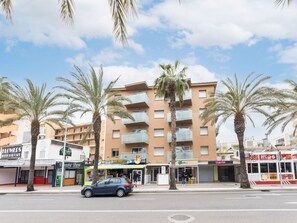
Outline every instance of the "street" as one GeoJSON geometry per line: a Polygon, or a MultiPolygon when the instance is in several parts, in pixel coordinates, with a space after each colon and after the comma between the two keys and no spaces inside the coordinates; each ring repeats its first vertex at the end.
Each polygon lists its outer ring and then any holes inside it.
{"type": "Polygon", "coordinates": [[[287,223],[291,223],[296,222],[297,216],[297,191],[278,191],[270,192],[252,191],[248,192],[213,192],[209,193],[189,192],[149,193],[135,193],[123,198],[119,198],[111,196],[105,197],[95,197],[87,199],[78,194],[32,194],[28,195],[24,194],[14,194],[0,195],[0,215],[1,223],[16,222],[29,223],[40,222],[44,223],[53,222],[85,222],[119,222],[123,223],[132,222],[139,222],[143,223],[152,222],[156,223],[177,222],[204,222],[211,223],[218,222],[222,223],[239,222],[247,222],[260,223],[267,222],[274,223],[278,222],[287,223]]]}

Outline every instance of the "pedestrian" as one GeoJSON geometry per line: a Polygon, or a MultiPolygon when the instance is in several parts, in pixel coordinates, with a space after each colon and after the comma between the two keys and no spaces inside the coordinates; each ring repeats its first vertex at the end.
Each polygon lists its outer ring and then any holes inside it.
{"type": "Polygon", "coordinates": [[[137,187],[137,185],[138,175],[136,171],[134,171],[133,174],[133,182],[136,187],[137,187]]]}
{"type": "Polygon", "coordinates": [[[182,173],[182,184],[185,184],[187,181],[188,175],[185,169],[182,173]]]}

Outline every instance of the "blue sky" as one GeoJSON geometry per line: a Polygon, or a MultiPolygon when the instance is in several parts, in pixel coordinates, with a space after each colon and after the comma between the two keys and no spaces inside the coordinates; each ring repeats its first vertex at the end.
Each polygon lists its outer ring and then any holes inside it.
{"type": "MultiPolygon", "coordinates": [[[[218,81],[228,76],[236,74],[242,78],[251,72],[262,73],[273,76],[268,84],[281,88],[285,88],[284,79],[296,79],[297,69],[297,29],[295,23],[297,19],[297,5],[295,1],[290,7],[277,8],[272,0],[207,0],[203,1],[191,0],[182,0],[180,5],[178,0],[167,0],[161,1],[147,0],[137,1],[139,13],[137,19],[129,19],[128,27],[129,37],[129,46],[124,48],[114,40],[112,32],[112,23],[110,11],[106,0],[93,0],[75,1],[75,17],[74,26],[70,26],[62,22],[59,16],[57,0],[32,1],[28,0],[13,0],[13,25],[0,15],[0,75],[6,77],[13,82],[23,83],[25,78],[31,79],[36,83],[46,82],[50,88],[58,83],[54,80],[59,76],[67,77],[73,69],[73,63],[84,69],[90,64],[97,68],[102,63],[106,81],[110,81],[121,75],[117,86],[144,80],[150,84],[160,73],[158,63],[170,63],[177,59],[181,61],[182,65],[188,67],[187,75],[195,82],[218,81]]],[[[265,135],[265,130],[261,125],[263,118],[255,116],[256,128],[251,127],[249,123],[245,136],[261,140],[265,135]]],[[[236,141],[236,137],[233,131],[232,121],[223,127],[218,138],[221,142],[236,141]]],[[[271,134],[270,138],[275,138],[281,135],[280,129],[271,134]]],[[[290,125],[286,131],[291,132],[290,125]]]]}

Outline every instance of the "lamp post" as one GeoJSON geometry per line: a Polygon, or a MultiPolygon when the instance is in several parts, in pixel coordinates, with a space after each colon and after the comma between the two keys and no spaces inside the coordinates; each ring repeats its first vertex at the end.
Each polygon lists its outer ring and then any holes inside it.
{"type": "Polygon", "coordinates": [[[61,177],[60,184],[60,190],[62,190],[64,181],[65,164],[65,158],[66,148],[67,136],[67,132],[68,126],[67,125],[68,121],[67,123],[68,112],[70,105],[70,101],[68,97],[68,107],[66,111],[65,124],[64,142],[63,148],[63,152],[62,167],[61,177]]]}
{"type": "Polygon", "coordinates": [[[281,152],[278,148],[277,146],[279,145],[275,145],[276,150],[277,148],[278,153],[277,157],[278,163],[279,173],[280,185],[282,188],[282,174],[281,171],[282,173],[281,166],[281,152]]]}

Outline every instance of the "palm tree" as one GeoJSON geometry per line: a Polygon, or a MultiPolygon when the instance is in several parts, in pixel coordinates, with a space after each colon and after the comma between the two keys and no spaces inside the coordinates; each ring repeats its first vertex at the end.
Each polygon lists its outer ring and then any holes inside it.
{"type": "Polygon", "coordinates": [[[282,90],[282,94],[283,98],[281,98],[276,105],[276,109],[271,118],[266,120],[265,124],[268,125],[269,133],[278,126],[282,124],[281,130],[284,131],[286,127],[289,123],[294,123],[293,137],[294,136],[295,136],[297,128],[297,124],[293,122],[296,121],[297,115],[297,84],[295,81],[291,80],[286,80],[285,82],[289,84],[290,88],[291,89],[286,89],[282,90]]]}
{"type": "Polygon", "coordinates": [[[0,113],[5,112],[4,104],[5,102],[5,98],[4,96],[8,94],[9,84],[9,83],[5,81],[6,77],[0,77],[0,113]]]}
{"type": "MultiPolygon", "coordinates": [[[[127,30],[126,26],[127,22],[127,16],[130,14],[137,16],[136,4],[134,0],[108,0],[111,11],[113,22],[113,31],[117,41],[118,39],[123,45],[127,45],[128,41],[127,40],[127,30]]],[[[69,22],[72,23],[74,19],[74,0],[59,0],[60,10],[60,14],[62,18],[65,22],[69,22]]],[[[12,21],[12,0],[0,0],[0,3],[5,14],[7,18],[12,21]]]]}
{"type": "Polygon", "coordinates": [[[57,110],[52,110],[57,106],[62,104],[56,101],[58,96],[52,92],[46,92],[46,84],[43,84],[39,87],[34,85],[31,80],[26,79],[27,86],[23,88],[19,85],[15,83],[11,83],[9,90],[9,95],[7,95],[7,101],[6,101],[8,109],[14,109],[14,113],[18,116],[19,119],[25,119],[31,121],[31,154],[29,176],[27,186],[27,191],[34,191],[34,174],[36,154],[36,147],[40,130],[40,124],[45,123],[52,126],[51,122],[52,123],[58,124],[61,119],[59,118],[66,112],[57,110]]]}
{"type": "Polygon", "coordinates": [[[263,83],[271,77],[267,76],[252,74],[248,75],[244,82],[240,83],[235,74],[234,81],[229,78],[222,81],[223,86],[227,89],[226,92],[218,91],[212,95],[209,99],[206,99],[205,104],[206,110],[201,114],[201,118],[204,120],[204,124],[211,122],[213,124],[218,121],[219,121],[217,129],[230,118],[232,118],[234,122],[234,130],[237,136],[240,154],[240,188],[250,188],[250,185],[246,169],[245,155],[243,141],[244,143],[244,136],[247,120],[250,120],[254,127],[255,126],[252,118],[252,114],[258,113],[263,115],[268,118],[271,118],[267,111],[267,107],[273,107],[275,104],[275,99],[281,95],[273,88],[263,86],[263,83]]]}
{"type": "Polygon", "coordinates": [[[179,66],[179,62],[177,59],[173,65],[169,64],[161,64],[159,65],[162,70],[162,74],[155,80],[155,84],[156,96],[163,97],[165,100],[169,100],[169,106],[171,114],[171,130],[172,138],[171,142],[170,147],[172,158],[170,168],[170,185],[169,190],[176,190],[175,170],[176,156],[176,100],[176,96],[182,104],[185,93],[189,88],[188,79],[186,79],[185,72],[187,68],[185,67],[178,71],[179,66]]]}
{"type": "Polygon", "coordinates": [[[66,78],[60,77],[56,80],[65,83],[65,86],[59,86],[59,88],[64,90],[66,93],[63,95],[69,98],[73,101],[73,111],[82,113],[81,116],[87,113],[92,113],[92,127],[94,132],[95,144],[94,173],[93,171],[94,178],[93,179],[93,183],[96,183],[98,180],[98,167],[99,155],[100,141],[101,121],[104,116],[114,121],[114,117],[117,116],[124,118],[129,118],[134,120],[132,116],[128,113],[123,103],[127,99],[119,96],[114,97],[118,92],[113,90],[113,88],[116,83],[118,79],[111,81],[104,89],[103,82],[103,69],[101,65],[98,75],[95,70],[91,65],[89,70],[89,74],[84,73],[79,67],[75,66],[76,72],[72,72],[70,76],[74,79],[73,81],[66,78]]]}
{"type": "Polygon", "coordinates": [[[289,6],[291,4],[293,0],[275,0],[275,4],[278,6],[283,6],[287,3],[289,6]]]}

